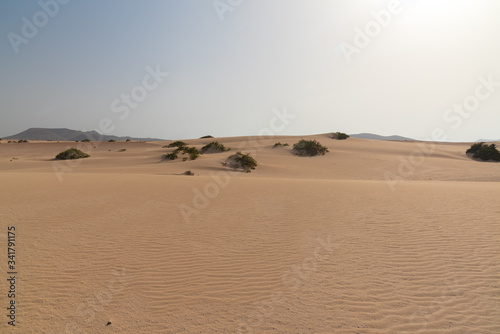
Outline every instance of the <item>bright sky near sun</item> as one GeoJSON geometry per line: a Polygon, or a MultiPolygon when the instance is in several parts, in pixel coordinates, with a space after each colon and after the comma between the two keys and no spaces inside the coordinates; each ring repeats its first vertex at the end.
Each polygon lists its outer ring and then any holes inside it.
{"type": "Polygon", "coordinates": [[[15,1],[0,1],[0,136],[12,135],[31,127],[68,128],[79,130],[97,130],[106,134],[173,139],[197,138],[204,135],[229,136],[268,134],[283,135],[304,135],[340,131],[348,133],[370,132],[385,135],[397,134],[423,140],[432,140],[437,128],[448,141],[469,141],[500,138],[500,0],[355,0],[158,0],[142,1],[120,0],[98,1],[57,0],[15,1]],[[282,122],[275,123],[278,114],[282,122]]]}

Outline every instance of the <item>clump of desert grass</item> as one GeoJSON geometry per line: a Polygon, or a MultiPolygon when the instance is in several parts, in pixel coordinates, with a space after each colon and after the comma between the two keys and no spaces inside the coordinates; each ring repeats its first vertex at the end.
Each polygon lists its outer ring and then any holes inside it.
{"type": "Polygon", "coordinates": [[[192,160],[196,160],[202,153],[196,148],[187,146],[187,144],[183,142],[179,141],[167,145],[167,147],[176,147],[176,149],[172,152],[168,153],[163,156],[163,159],[168,160],[175,160],[181,156],[182,156],[182,161],[192,160]]]}
{"type": "Polygon", "coordinates": [[[290,145],[288,143],[284,143],[284,144],[280,142],[278,142],[274,144],[273,147],[273,148],[280,147],[286,147],[290,145]]]}
{"type": "Polygon", "coordinates": [[[173,152],[169,153],[168,153],[163,156],[164,159],[167,160],[174,160],[178,158],[178,155],[176,151],[173,152]]]}
{"type": "Polygon", "coordinates": [[[345,140],[349,138],[350,136],[344,133],[340,132],[337,132],[332,134],[332,139],[341,140],[345,140]]]}
{"type": "Polygon", "coordinates": [[[495,143],[488,145],[483,142],[480,143],[477,143],[472,145],[466,152],[467,156],[472,156],[472,158],[484,161],[500,161],[500,153],[496,147],[495,143]]]}
{"type": "Polygon", "coordinates": [[[187,146],[187,143],[186,143],[182,141],[175,141],[171,143],[162,147],[171,148],[175,147],[179,149],[180,149],[187,146]]]}
{"type": "Polygon", "coordinates": [[[225,147],[223,144],[216,141],[213,141],[208,144],[202,147],[200,151],[202,154],[219,153],[229,151],[230,149],[225,147]]]}
{"type": "Polygon", "coordinates": [[[183,147],[183,148],[179,150],[183,153],[181,154],[185,154],[189,156],[190,160],[194,160],[198,158],[201,154],[201,152],[197,149],[194,147],[183,147]]]}
{"type": "Polygon", "coordinates": [[[229,156],[223,164],[225,166],[227,166],[235,170],[240,169],[248,173],[255,169],[258,165],[257,161],[248,153],[249,154],[244,154],[240,152],[238,152],[234,154],[230,156],[229,156]]]}
{"type": "Polygon", "coordinates": [[[324,155],[329,151],[327,147],[321,145],[318,141],[314,140],[306,140],[302,139],[297,143],[293,145],[293,148],[292,152],[297,155],[300,156],[307,156],[312,157],[310,156],[324,155]]]}
{"type": "Polygon", "coordinates": [[[91,156],[88,154],[78,149],[74,148],[70,148],[56,155],[56,159],[61,160],[69,160],[87,158],[91,156]]]}

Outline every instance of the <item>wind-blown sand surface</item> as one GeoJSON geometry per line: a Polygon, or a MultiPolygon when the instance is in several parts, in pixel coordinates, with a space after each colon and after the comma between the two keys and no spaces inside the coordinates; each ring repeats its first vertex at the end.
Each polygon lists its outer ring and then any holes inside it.
{"type": "MultiPolygon", "coordinates": [[[[473,161],[463,154],[470,144],[371,141],[352,138],[342,142],[320,135],[303,137],[318,140],[331,150],[324,156],[308,158],[291,155],[289,147],[271,148],[276,141],[293,145],[300,137],[283,137],[261,140],[255,137],[217,139],[233,151],[201,156],[197,161],[160,161],[167,142],[143,143],[96,143],[88,147],[91,158],[55,165],[54,155],[78,143],[33,142],[26,144],[0,144],[0,234],[1,246],[0,301],[3,311],[0,333],[500,333],[500,164],[473,161]],[[7,226],[16,226],[17,293],[16,298],[16,328],[7,325],[7,226]],[[260,164],[252,173],[232,172],[220,163],[238,148],[253,155],[260,164]],[[179,175],[188,169],[196,176],[179,175]]],[[[187,140],[198,148],[214,139],[187,140]]]]}

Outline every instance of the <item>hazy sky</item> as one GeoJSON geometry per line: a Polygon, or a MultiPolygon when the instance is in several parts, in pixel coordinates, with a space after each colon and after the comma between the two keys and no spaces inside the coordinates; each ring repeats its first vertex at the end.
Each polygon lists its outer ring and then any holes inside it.
{"type": "Polygon", "coordinates": [[[12,135],[32,127],[64,127],[81,130],[98,130],[109,134],[164,138],[197,138],[203,135],[225,136],[254,135],[265,133],[303,135],[339,131],[350,133],[369,132],[385,135],[398,134],[419,139],[433,139],[432,132],[441,129],[442,137],[450,141],[472,141],[480,138],[499,139],[500,133],[500,0],[403,0],[399,1],[357,0],[151,0],[147,1],[115,0],[49,0],[33,1],[7,0],[0,3],[0,136],[12,135]]]}

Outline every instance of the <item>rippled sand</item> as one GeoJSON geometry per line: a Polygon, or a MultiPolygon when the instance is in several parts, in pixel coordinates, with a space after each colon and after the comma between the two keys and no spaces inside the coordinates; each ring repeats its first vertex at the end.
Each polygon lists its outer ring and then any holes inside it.
{"type": "MultiPolygon", "coordinates": [[[[500,164],[471,161],[463,154],[470,144],[443,144],[358,140],[336,141],[320,135],[310,137],[329,147],[330,154],[306,159],[292,155],[289,147],[271,148],[276,141],[295,143],[300,137],[282,137],[264,140],[253,137],[216,139],[235,150],[250,151],[260,164],[252,173],[231,172],[220,164],[230,153],[204,155],[195,161],[161,162],[165,143],[99,143],[89,147],[92,158],[54,165],[53,157],[71,143],[37,142],[26,144],[0,144],[0,241],[7,242],[7,226],[16,225],[18,271],[16,328],[7,325],[5,308],[0,333],[500,333],[500,164]],[[179,175],[188,170],[196,176],[179,175]]],[[[7,280],[1,278],[2,304],[7,307],[7,280]]],[[[0,268],[7,279],[5,246],[0,268]]],[[[186,141],[199,148],[211,139],[186,141]]]]}

